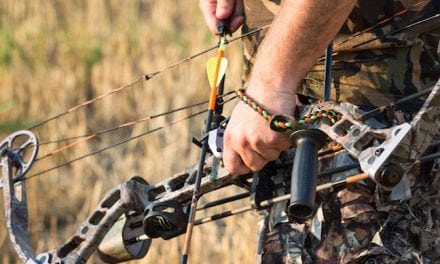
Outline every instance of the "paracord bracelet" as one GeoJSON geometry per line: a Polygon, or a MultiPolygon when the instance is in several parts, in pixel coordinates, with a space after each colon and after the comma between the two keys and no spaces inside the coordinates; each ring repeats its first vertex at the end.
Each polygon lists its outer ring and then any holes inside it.
{"type": "Polygon", "coordinates": [[[307,123],[311,123],[321,118],[327,117],[331,122],[333,124],[337,122],[338,114],[333,110],[323,109],[319,111],[315,111],[312,115],[304,117],[296,122],[294,118],[288,116],[282,115],[272,115],[251,98],[245,94],[245,89],[239,89],[235,91],[239,98],[257,112],[264,118],[269,121],[272,129],[281,132],[290,129],[294,127],[295,123],[302,125],[307,123]]]}

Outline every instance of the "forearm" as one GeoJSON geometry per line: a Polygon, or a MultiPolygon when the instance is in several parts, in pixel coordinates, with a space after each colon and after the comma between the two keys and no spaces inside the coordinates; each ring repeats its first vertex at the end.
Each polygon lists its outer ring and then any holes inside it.
{"type": "MultiPolygon", "coordinates": [[[[293,94],[300,80],[311,68],[322,54],[328,44],[336,34],[348,16],[356,2],[355,0],[286,0],[282,2],[280,10],[275,19],[265,39],[259,49],[251,80],[262,83],[254,87],[265,87],[273,92],[287,93],[293,94]]],[[[252,91],[252,83],[249,92],[253,92],[261,95],[262,91],[252,91]]]]}
{"type": "MultiPolygon", "coordinates": [[[[247,90],[248,95],[273,114],[294,114],[297,84],[311,68],[336,34],[352,9],[356,1],[352,0],[283,0],[281,8],[260,48],[252,71],[247,90]]],[[[271,130],[267,121],[246,105],[238,103],[232,114],[224,135],[224,162],[227,169],[232,173],[243,174],[253,171],[259,171],[268,161],[276,159],[281,151],[287,150],[290,146],[290,140],[282,133],[278,133],[271,130]]]]}

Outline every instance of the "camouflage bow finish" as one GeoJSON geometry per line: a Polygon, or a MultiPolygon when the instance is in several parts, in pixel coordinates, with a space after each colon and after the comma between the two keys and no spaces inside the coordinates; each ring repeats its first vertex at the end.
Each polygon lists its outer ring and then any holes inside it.
{"type": "MultiPolygon", "coordinates": [[[[194,185],[193,180],[198,168],[194,166],[163,181],[151,186],[141,178],[136,177],[110,190],[91,215],[78,229],[76,233],[61,246],[36,256],[29,243],[28,234],[28,217],[26,199],[26,186],[25,181],[20,180],[32,165],[38,151],[38,141],[30,131],[19,131],[6,138],[0,145],[5,208],[9,234],[18,255],[24,263],[85,263],[92,254],[98,250],[102,258],[108,262],[120,262],[144,257],[148,250],[152,238],[160,236],[169,239],[183,233],[184,229],[178,228],[178,222],[185,218],[185,214],[181,213],[177,216],[166,216],[157,207],[169,207],[179,212],[190,203],[194,185]],[[24,160],[23,151],[28,145],[32,145],[32,155],[28,160],[24,160]],[[17,147],[12,144],[17,137],[29,137],[25,143],[17,147]],[[139,239],[147,231],[150,238],[139,239]]],[[[416,161],[431,142],[440,127],[440,79],[432,90],[422,107],[411,123],[405,123],[386,129],[374,129],[357,120],[362,114],[356,106],[345,103],[339,104],[327,102],[302,108],[301,116],[305,116],[317,109],[330,108],[341,114],[341,118],[333,125],[320,122],[309,125],[322,131],[332,140],[340,144],[346,151],[359,160],[361,169],[380,185],[387,187],[384,178],[390,165],[399,166],[402,171],[406,171],[416,161]]],[[[214,161],[215,157],[210,157],[205,164],[200,188],[202,195],[229,185],[237,185],[247,190],[251,190],[250,175],[246,177],[230,174],[221,167],[217,168],[214,161]]]]}

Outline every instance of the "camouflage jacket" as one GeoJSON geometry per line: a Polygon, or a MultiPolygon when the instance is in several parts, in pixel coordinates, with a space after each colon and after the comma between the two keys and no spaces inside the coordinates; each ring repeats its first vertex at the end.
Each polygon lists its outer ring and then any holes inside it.
{"type": "MultiPolygon", "coordinates": [[[[411,194],[404,200],[392,200],[389,193],[368,184],[357,184],[348,189],[337,190],[319,195],[317,199],[317,211],[313,220],[304,224],[287,223],[284,213],[286,204],[274,206],[265,217],[262,227],[259,252],[261,256],[261,263],[440,263],[440,160],[412,167],[407,176],[411,194]]],[[[432,0],[359,0],[351,14],[334,41],[334,52],[338,53],[333,57],[332,76],[332,100],[349,102],[356,105],[368,107],[381,106],[423,89],[433,86],[440,77],[439,53],[440,23],[438,19],[398,34],[389,34],[410,24],[440,13],[440,1],[432,0]]],[[[244,0],[245,4],[246,21],[242,31],[246,32],[270,24],[279,7],[280,0],[244,0]]],[[[322,97],[324,65],[319,61],[298,86],[298,93],[317,98],[322,97]]],[[[248,79],[258,47],[264,37],[265,31],[244,38],[244,85],[248,79]]],[[[416,112],[423,102],[423,97],[403,107],[405,113],[416,112]]],[[[335,166],[346,164],[350,160],[342,159],[320,167],[321,171],[335,166]]],[[[276,181],[282,179],[280,175],[287,172],[279,172],[271,177],[276,181]]],[[[288,190],[280,189],[278,195],[284,194],[288,190]]],[[[438,151],[434,147],[427,152],[438,151]]]]}
{"type": "MultiPolygon", "coordinates": [[[[438,62],[438,50],[440,34],[439,19],[434,20],[395,35],[386,35],[405,26],[436,14],[440,13],[440,1],[411,0],[407,1],[389,0],[359,0],[353,11],[335,39],[333,51],[339,53],[333,57],[332,77],[332,99],[336,101],[346,101],[357,105],[374,106],[382,105],[434,85],[440,75],[440,66],[438,62]],[[390,17],[389,21],[382,23],[371,31],[365,31],[390,17]]],[[[245,0],[246,23],[243,27],[244,32],[266,25],[270,24],[279,7],[279,0],[272,1],[266,0],[245,0]]],[[[298,89],[298,93],[318,98],[322,97],[324,65],[320,61],[303,80],[298,89]]],[[[258,47],[264,37],[265,32],[258,34],[253,34],[244,40],[245,59],[244,80],[248,79],[258,47]]],[[[414,111],[421,106],[422,99],[408,106],[410,111],[414,111]]]]}
{"type": "MultiPolygon", "coordinates": [[[[350,185],[346,188],[338,188],[334,190],[317,194],[316,201],[316,212],[313,219],[302,224],[294,222],[288,222],[285,212],[287,203],[274,205],[268,212],[263,212],[264,216],[260,234],[259,249],[260,263],[368,263],[440,263],[440,159],[432,162],[417,165],[412,168],[405,179],[411,187],[411,193],[402,200],[394,200],[390,192],[384,191],[368,181],[350,185]]],[[[318,170],[323,171],[354,162],[350,157],[342,152],[336,154],[327,161],[320,161],[318,170]]],[[[278,181],[290,176],[292,170],[284,169],[270,175],[276,185],[281,186],[278,181]]],[[[279,196],[286,193],[289,188],[281,187],[277,190],[279,196]]],[[[438,147],[430,149],[427,153],[439,151],[438,147]]],[[[347,171],[345,177],[356,173],[356,171],[347,171]]],[[[333,179],[345,176],[336,174],[333,179]]]]}

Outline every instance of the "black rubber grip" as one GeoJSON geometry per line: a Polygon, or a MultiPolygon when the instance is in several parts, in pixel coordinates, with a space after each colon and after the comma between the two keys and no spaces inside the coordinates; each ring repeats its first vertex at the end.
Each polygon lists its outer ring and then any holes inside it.
{"type": "Polygon", "coordinates": [[[291,196],[290,203],[287,210],[290,221],[296,221],[301,223],[313,216],[314,208],[317,179],[317,151],[324,145],[325,139],[325,134],[318,130],[301,130],[291,134],[291,142],[296,148],[292,171],[291,182],[291,196]]]}

